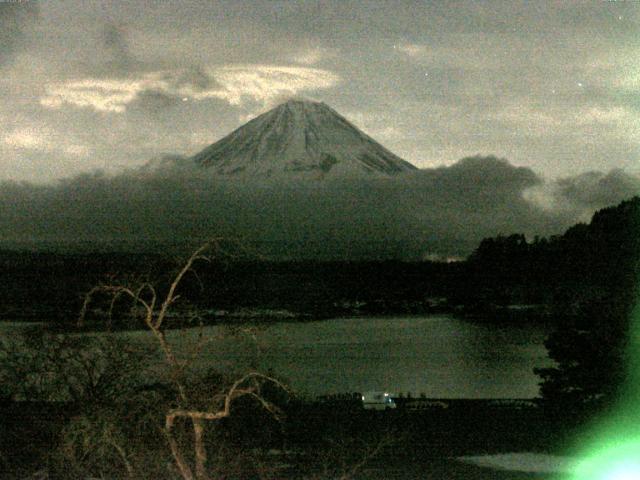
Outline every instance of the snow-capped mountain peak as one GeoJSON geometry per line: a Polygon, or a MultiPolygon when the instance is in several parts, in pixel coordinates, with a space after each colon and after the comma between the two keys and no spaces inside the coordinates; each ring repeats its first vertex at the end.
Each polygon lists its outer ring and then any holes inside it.
{"type": "Polygon", "coordinates": [[[401,159],[369,137],[324,103],[302,100],[290,100],[253,119],[230,134],[192,157],[194,162],[219,174],[258,177],[269,177],[295,173],[299,176],[350,176],[358,174],[391,175],[416,169],[413,165],[401,159]]]}

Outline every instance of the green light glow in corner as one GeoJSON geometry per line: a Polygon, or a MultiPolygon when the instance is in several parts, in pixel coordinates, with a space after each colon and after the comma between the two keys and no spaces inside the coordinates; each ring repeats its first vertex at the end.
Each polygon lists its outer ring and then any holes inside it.
{"type": "Polygon", "coordinates": [[[575,466],[572,470],[572,479],[578,480],[636,480],[640,479],[640,439],[621,444],[614,444],[600,448],[593,452],[575,466]]]}
{"type": "Polygon", "coordinates": [[[586,445],[579,445],[582,458],[571,468],[570,480],[640,480],[640,302],[636,301],[631,320],[631,327],[627,355],[627,383],[615,409],[608,419],[596,426],[589,436],[592,440],[588,441],[586,445]]]}

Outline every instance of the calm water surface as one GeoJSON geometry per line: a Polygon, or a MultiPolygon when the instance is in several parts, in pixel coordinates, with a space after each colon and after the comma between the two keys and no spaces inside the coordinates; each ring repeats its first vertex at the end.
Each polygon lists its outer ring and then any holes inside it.
{"type": "MultiPolygon", "coordinates": [[[[444,398],[532,398],[538,395],[538,377],[532,373],[533,368],[552,365],[543,343],[548,331],[538,326],[513,326],[479,325],[444,315],[435,316],[338,319],[301,323],[278,323],[256,333],[256,342],[241,334],[235,337],[214,340],[198,353],[198,361],[204,366],[218,365],[222,368],[231,368],[235,365],[245,365],[256,359],[261,369],[271,368],[278,374],[285,377],[294,389],[313,395],[343,392],[383,390],[444,398]]],[[[179,341],[187,354],[194,343],[195,331],[171,333],[170,338],[179,341]]],[[[206,334],[216,337],[221,336],[225,327],[206,327],[206,334]]]]}

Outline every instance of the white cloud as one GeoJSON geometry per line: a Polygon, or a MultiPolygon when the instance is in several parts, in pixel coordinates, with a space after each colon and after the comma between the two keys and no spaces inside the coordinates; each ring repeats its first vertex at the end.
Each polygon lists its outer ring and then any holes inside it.
{"type": "Polygon", "coordinates": [[[86,157],[90,154],[90,149],[85,146],[76,144],[72,144],[64,147],[63,152],[69,155],[79,157],[86,157]]]}
{"type": "Polygon", "coordinates": [[[140,77],[127,80],[117,79],[98,80],[93,78],[53,84],[46,87],[46,95],[40,99],[40,104],[48,108],[60,108],[65,104],[81,108],[86,107],[101,112],[122,113],[143,91],[157,91],[169,95],[197,101],[209,98],[217,98],[225,101],[232,105],[241,105],[249,100],[267,105],[274,100],[286,95],[293,95],[332,87],[338,83],[340,79],[335,73],[315,68],[265,65],[232,65],[223,67],[208,69],[204,71],[213,86],[205,87],[201,84],[185,81],[185,71],[160,71],[142,74],[140,77]]]}
{"type": "Polygon", "coordinates": [[[2,140],[5,145],[16,150],[25,150],[54,153],[60,153],[74,157],[85,157],[89,155],[90,151],[88,147],[75,143],[70,143],[55,132],[47,128],[32,128],[24,127],[11,131],[3,136],[2,140]]]}
{"type": "Polygon", "coordinates": [[[51,108],[58,108],[65,104],[69,104],[78,107],[89,107],[101,112],[124,112],[127,104],[134,100],[139,92],[143,90],[144,81],[100,80],[88,79],[77,81],[48,85],[46,89],[47,95],[40,99],[40,105],[51,108]]]}
{"type": "Polygon", "coordinates": [[[569,207],[566,203],[566,200],[561,198],[557,184],[549,181],[533,186],[523,192],[523,198],[537,207],[547,212],[564,211],[569,211],[573,206],[569,207]]]}
{"type": "Polygon", "coordinates": [[[37,150],[42,149],[45,144],[40,136],[37,135],[32,131],[28,129],[23,129],[21,130],[15,130],[12,132],[4,135],[3,140],[5,144],[13,148],[22,149],[37,150]]]}
{"type": "Polygon", "coordinates": [[[300,50],[290,57],[291,61],[301,64],[306,65],[313,65],[329,57],[333,56],[336,53],[326,48],[318,47],[311,47],[309,48],[305,48],[300,50]]]}
{"type": "Polygon", "coordinates": [[[417,57],[422,56],[426,54],[428,50],[426,45],[417,44],[411,43],[402,43],[394,46],[394,48],[407,55],[411,57],[417,57]]]}
{"type": "Polygon", "coordinates": [[[303,67],[286,67],[262,65],[254,66],[231,66],[220,69],[214,72],[214,78],[221,84],[222,89],[201,93],[200,97],[211,96],[224,99],[233,105],[240,105],[245,98],[267,104],[272,100],[285,95],[294,95],[306,92],[333,87],[338,83],[339,77],[333,73],[325,70],[303,67]]]}

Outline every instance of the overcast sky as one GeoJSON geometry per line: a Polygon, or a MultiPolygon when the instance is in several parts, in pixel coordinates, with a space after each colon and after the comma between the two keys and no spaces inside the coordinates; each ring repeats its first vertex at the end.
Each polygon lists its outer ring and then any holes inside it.
{"type": "Polygon", "coordinates": [[[606,172],[615,167],[637,172],[640,141],[640,4],[633,1],[537,2],[384,2],[170,1],[144,2],[34,1],[0,2],[0,180],[25,180],[40,183],[98,169],[111,173],[167,153],[192,154],[291,95],[324,101],[398,155],[422,168],[449,165],[468,155],[495,155],[551,179],[595,170],[606,172]]]}

